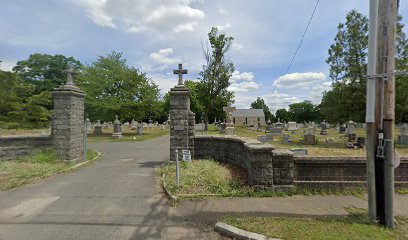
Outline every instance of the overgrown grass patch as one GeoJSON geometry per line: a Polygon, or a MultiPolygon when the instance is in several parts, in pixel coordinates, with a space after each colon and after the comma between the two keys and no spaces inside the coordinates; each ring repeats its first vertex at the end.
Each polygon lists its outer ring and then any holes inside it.
{"type": "Polygon", "coordinates": [[[213,160],[194,160],[191,162],[180,161],[180,183],[177,187],[176,180],[176,167],[174,162],[169,162],[156,168],[156,172],[161,178],[161,182],[165,181],[167,190],[174,194],[180,199],[193,199],[197,200],[215,197],[281,197],[295,195],[352,195],[363,199],[366,192],[365,188],[353,188],[345,190],[327,189],[295,189],[288,191],[256,191],[254,188],[247,185],[247,175],[245,170],[231,165],[223,164],[213,160]],[[165,177],[163,178],[163,173],[165,177]]]}
{"type": "Polygon", "coordinates": [[[176,177],[175,163],[168,163],[157,168],[156,171],[160,176],[165,175],[166,186],[170,192],[179,195],[215,195],[229,196],[241,193],[246,188],[245,185],[246,177],[240,175],[244,173],[240,169],[224,165],[212,160],[194,160],[190,162],[180,162],[180,185],[177,187],[176,177]]]}
{"type": "MultiPolygon", "coordinates": [[[[59,160],[55,152],[49,149],[43,149],[33,152],[33,154],[22,157],[15,160],[7,161],[0,161],[0,190],[5,190],[15,188],[25,184],[32,183],[39,179],[47,177],[70,170],[74,163],[67,163],[59,160]]],[[[97,156],[97,152],[93,150],[87,150],[87,160],[93,159],[97,156]]]]}
{"type": "Polygon", "coordinates": [[[349,209],[349,215],[341,218],[336,218],[324,217],[325,218],[290,217],[225,217],[221,220],[226,223],[245,230],[258,233],[263,234],[269,237],[279,238],[287,240],[295,239],[314,240],[322,239],[347,240],[354,239],[358,240],[367,239],[379,240],[396,239],[408,239],[408,218],[404,217],[397,217],[398,223],[394,231],[368,223],[366,211],[358,209],[349,209]]]}

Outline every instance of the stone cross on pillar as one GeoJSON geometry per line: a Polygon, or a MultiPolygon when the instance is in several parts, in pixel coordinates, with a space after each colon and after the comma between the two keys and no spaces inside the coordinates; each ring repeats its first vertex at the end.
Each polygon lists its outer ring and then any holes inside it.
{"type": "Polygon", "coordinates": [[[232,107],[231,104],[233,103],[229,102],[227,106],[228,107],[223,107],[223,110],[226,114],[226,123],[232,125],[233,121],[232,120],[232,113],[236,108],[237,107],[232,107]]]}
{"type": "Polygon", "coordinates": [[[178,85],[184,85],[182,77],[183,79],[183,76],[181,75],[186,74],[189,72],[185,69],[182,69],[182,63],[180,63],[178,69],[179,70],[173,70],[174,75],[175,74],[178,74],[179,78],[178,85]]]}
{"type": "Polygon", "coordinates": [[[74,85],[73,79],[74,77],[78,72],[74,67],[75,66],[69,65],[68,69],[64,70],[63,69],[63,73],[67,75],[67,81],[66,85],[74,85]]]}

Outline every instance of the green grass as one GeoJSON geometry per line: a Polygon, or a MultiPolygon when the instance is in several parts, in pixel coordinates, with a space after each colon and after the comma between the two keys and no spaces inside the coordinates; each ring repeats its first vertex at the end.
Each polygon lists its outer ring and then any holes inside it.
{"type": "MultiPolygon", "coordinates": [[[[70,170],[70,168],[75,164],[71,163],[66,163],[59,160],[57,155],[51,149],[44,149],[33,152],[33,154],[22,157],[15,160],[5,161],[0,161],[0,190],[5,190],[14,188],[34,182],[37,180],[70,170]]],[[[87,160],[95,158],[98,153],[93,150],[87,150],[87,160]]]]}
{"type": "Polygon", "coordinates": [[[368,223],[367,218],[367,214],[364,210],[356,209],[349,209],[349,215],[341,218],[332,218],[328,217],[318,218],[312,218],[272,217],[225,217],[221,220],[226,223],[245,230],[258,233],[263,234],[269,237],[279,238],[287,240],[297,239],[312,240],[328,239],[339,240],[350,240],[354,239],[359,240],[368,239],[372,240],[403,239],[408,239],[408,218],[404,217],[397,217],[398,224],[394,231],[368,223]]]}
{"type": "MultiPolygon", "coordinates": [[[[250,186],[246,185],[247,177],[244,170],[230,165],[221,164],[213,160],[194,160],[191,162],[180,162],[180,186],[176,185],[176,171],[174,162],[169,162],[156,168],[156,172],[161,177],[165,174],[166,187],[169,191],[177,196],[181,199],[204,199],[216,197],[279,197],[295,195],[352,195],[360,198],[364,198],[365,192],[365,188],[355,188],[340,191],[333,189],[318,190],[298,189],[294,189],[290,191],[257,191],[250,186]]],[[[162,183],[165,180],[161,178],[162,183]]]]}
{"type": "MultiPolygon", "coordinates": [[[[328,129],[328,135],[319,135],[319,130],[316,131],[316,135],[317,143],[314,145],[305,145],[303,142],[303,129],[298,130],[293,132],[289,131],[283,131],[284,134],[289,134],[290,138],[292,142],[284,144],[283,141],[283,136],[274,136],[273,141],[269,142],[278,149],[304,148],[308,149],[308,155],[315,156],[358,156],[362,157],[365,156],[366,152],[365,148],[355,149],[346,148],[345,146],[347,139],[344,134],[339,133],[334,129],[328,129]],[[326,138],[332,138],[336,142],[332,143],[327,143],[326,138]]],[[[235,127],[235,134],[240,137],[246,137],[255,139],[259,136],[265,135],[264,130],[257,131],[253,131],[249,128],[239,127],[235,127]]],[[[396,151],[403,156],[408,156],[408,145],[396,145],[396,151]]],[[[213,124],[209,124],[209,128],[208,135],[218,135],[219,133],[213,124]]],[[[357,137],[365,137],[366,135],[365,129],[357,128],[356,133],[357,137]]],[[[396,130],[396,135],[399,133],[396,130]]]]}
{"type": "Polygon", "coordinates": [[[115,139],[111,137],[113,130],[111,129],[103,129],[103,134],[101,135],[96,135],[92,134],[92,133],[88,135],[88,141],[91,142],[116,142],[137,141],[144,141],[169,134],[169,129],[166,129],[162,130],[159,128],[144,128],[144,130],[143,135],[136,135],[136,130],[132,130],[128,129],[122,130],[122,133],[123,137],[118,139],[115,139]]]}
{"type": "Polygon", "coordinates": [[[408,194],[408,189],[404,188],[406,189],[397,189],[396,192],[400,194],[408,194]]]}

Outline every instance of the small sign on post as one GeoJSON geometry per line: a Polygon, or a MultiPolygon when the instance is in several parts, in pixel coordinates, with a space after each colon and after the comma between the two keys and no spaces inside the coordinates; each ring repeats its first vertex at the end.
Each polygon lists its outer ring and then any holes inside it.
{"type": "Polygon", "coordinates": [[[183,161],[186,161],[191,162],[191,154],[189,150],[182,150],[182,157],[183,161]]]}

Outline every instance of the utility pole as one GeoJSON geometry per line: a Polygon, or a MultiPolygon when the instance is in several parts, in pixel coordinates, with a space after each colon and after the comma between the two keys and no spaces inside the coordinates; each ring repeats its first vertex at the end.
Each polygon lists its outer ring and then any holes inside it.
{"type": "MultiPolygon", "coordinates": [[[[371,221],[375,216],[380,224],[390,228],[394,227],[393,203],[394,187],[394,145],[393,134],[394,130],[395,88],[395,38],[397,15],[397,0],[378,0],[377,39],[376,47],[377,55],[370,53],[369,58],[367,93],[367,113],[366,120],[370,121],[369,125],[367,127],[367,137],[368,143],[367,149],[368,171],[369,215],[371,221]],[[375,69],[376,73],[374,73],[373,65],[370,64],[370,57],[376,58],[375,69]],[[373,178],[372,173],[373,167],[375,170],[375,189],[373,189],[373,178]],[[371,81],[375,81],[375,86],[372,85],[371,81]],[[374,101],[374,110],[372,107],[372,101],[374,101]],[[373,115],[375,121],[371,123],[373,115]],[[375,98],[371,95],[375,92],[375,98]],[[375,194],[375,202],[373,199],[375,194]]],[[[370,2],[375,4],[374,0],[370,2]]],[[[373,51],[372,46],[370,50],[373,51]]]]}
{"type": "Polygon", "coordinates": [[[370,222],[376,222],[377,219],[376,208],[375,173],[376,141],[377,137],[375,121],[376,111],[375,105],[376,103],[376,82],[375,78],[371,78],[371,76],[376,75],[377,45],[377,33],[378,11],[378,0],[370,0],[369,13],[369,25],[368,48],[368,55],[367,74],[368,76],[366,86],[367,86],[366,115],[366,147],[367,169],[367,181],[368,203],[368,217],[370,222]]]}

